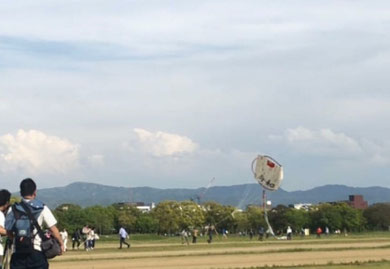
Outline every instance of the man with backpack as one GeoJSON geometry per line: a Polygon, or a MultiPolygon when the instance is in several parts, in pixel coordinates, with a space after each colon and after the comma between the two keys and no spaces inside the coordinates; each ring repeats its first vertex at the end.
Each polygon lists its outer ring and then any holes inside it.
{"type": "Polygon", "coordinates": [[[37,191],[35,182],[31,179],[27,178],[20,183],[20,193],[22,197],[22,201],[14,205],[7,215],[6,220],[6,227],[9,237],[14,239],[14,247],[15,251],[12,256],[11,261],[11,269],[47,269],[49,265],[46,257],[42,250],[41,246],[43,234],[42,231],[42,227],[47,227],[54,238],[59,242],[61,249],[61,255],[64,251],[64,246],[60,234],[56,225],[57,222],[49,208],[40,201],[36,199],[37,191]]]}

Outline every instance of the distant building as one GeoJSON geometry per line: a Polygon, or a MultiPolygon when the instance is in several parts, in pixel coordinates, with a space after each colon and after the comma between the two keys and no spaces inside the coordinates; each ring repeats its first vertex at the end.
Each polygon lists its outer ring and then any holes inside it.
{"type": "Polygon", "coordinates": [[[124,203],[119,203],[115,204],[119,210],[125,210],[130,208],[131,207],[135,207],[143,213],[150,212],[154,207],[155,209],[155,203],[153,202],[149,204],[145,204],[144,202],[134,202],[136,203],[131,202],[128,202],[124,203]]]}
{"type": "Polygon", "coordinates": [[[155,203],[152,202],[151,204],[145,205],[146,204],[142,205],[138,205],[135,207],[143,213],[147,213],[150,212],[154,207],[155,209],[155,203]]]}
{"type": "Polygon", "coordinates": [[[291,208],[296,208],[294,209],[309,211],[312,206],[312,204],[310,203],[301,203],[297,204],[292,204],[288,206],[291,208]]]}
{"type": "Polygon", "coordinates": [[[363,195],[349,195],[349,200],[345,202],[355,209],[366,209],[368,206],[368,202],[364,200],[363,195]]]}

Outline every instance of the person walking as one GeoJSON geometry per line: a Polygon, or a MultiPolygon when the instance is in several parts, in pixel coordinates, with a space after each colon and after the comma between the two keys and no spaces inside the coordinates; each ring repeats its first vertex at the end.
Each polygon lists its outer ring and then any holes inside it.
{"type": "Polygon", "coordinates": [[[212,244],[213,237],[213,233],[214,231],[217,235],[218,233],[214,225],[209,225],[207,230],[208,238],[207,242],[210,244],[211,242],[212,244]]]}
{"type": "Polygon", "coordinates": [[[183,229],[181,233],[181,238],[182,244],[186,243],[188,247],[189,243],[189,238],[188,231],[185,229],[183,229]]]}
{"type": "Polygon", "coordinates": [[[80,229],[76,229],[73,234],[72,237],[72,250],[74,250],[77,245],[77,249],[79,249],[80,243],[81,245],[80,240],[81,238],[80,229]]]}
{"type": "Polygon", "coordinates": [[[192,243],[195,244],[197,243],[197,239],[198,235],[199,232],[197,228],[194,228],[192,234],[192,243]]]}
{"type": "Polygon", "coordinates": [[[2,189],[4,190],[0,190],[0,269],[2,268],[2,264],[3,256],[4,251],[1,237],[7,235],[7,232],[5,228],[5,215],[10,205],[10,201],[11,193],[7,190],[2,189]]]}
{"type": "Polygon", "coordinates": [[[87,225],[82,228],[82,240],[84,245],[84,249],[87,250],[88,250],[88,235],[90,231],[90,227],[87,225]]]}
{"type": "Polygon", "coordinates": [[[9,212],[6,217],[5,226],[8,232],[8,236],[14,240],[14,245],[15,251],[12,255],[10,269],[48,269],[49,265],[46,257],[41,248],[42,239],[36,228],[31,227],[31,220],[26,216],[28,211],[31,211],[32,216],[35,217],[37,222],[40,227],[46,226],[52,235],[59,243],[61,250],[60,256],[64,251],[64,245],[58,229],[56,226],[57,221],[49,208],[42,202],[36,199],[37,195],[37,187],[35,182],[30,178],[25,178],[20,184],[20,192],[22,199],[20,203],[16,203],[9,212]],[[29,233],[31,229],[33,233],[29,233]],[[23,226],[27,224],[30,226],[23,226]]]}
{"type": "Polygon", "coordinates": [[[258,239],[259,241],[263,241],[264,235],[264,228],[261,226],[260,225],[258,232],[258,239]]]}
{"type": "Polygon", "coordinates": [[[322,231],[321,227],[318,227],[316,231],[317,237],[318,238],[320,238],[322,233],[322,231]]]}
{"type": "Polygon", "coordinates": [[[94,231],[93,227],[91,227],[88,232],[87,234],[86,245],[86,251],[93,250],[93,245],[94,235],[94,231]]]}
{"type": "Polygon", "coordinates": [[[119,249],[122,249],[122,244],[128,245],[127,246],[128,249],[130,246],[130,244],[125,241],[129,236],[129,235],[123,226],[122,225],[119,231],[120,241],[120,245],[119,249]]]}
{"type": "Polygon", "coordinates": [[[254,233],[252,229],[250,229],[249,232],[249,239],[252,240],[253,239],[254,233]]]}
{"type": "Polygon", "coordinates": [[[326,225],[325,230],[325,235],[328,236],[329,236],[330,231],[329,230],[329,229],[326,225]]]}
{"type": "Polygon", "coordinates": [[[64,227],[63,231],[60,232],[61,237],[64,245],[64,250],[66,253],[67,249],[68,233],[66,229],[64,227]]]}
{"type": "Polygon", "coordinates": [[[286,235],[287,233],[287,240],[291,240],[292,238],[292,229],[289,225],[287,228],[286,235]]]}

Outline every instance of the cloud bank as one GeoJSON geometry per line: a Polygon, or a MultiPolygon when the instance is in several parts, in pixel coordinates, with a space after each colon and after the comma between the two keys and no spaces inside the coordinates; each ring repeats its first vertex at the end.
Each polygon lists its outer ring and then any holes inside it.
{"type": "Polygon", "coordinates": [[[58,173],[63,174],[68,172],[77,168],[79,164],[79,147],[66,139],[48,135],[40,131],[34,130],[26,131],[20,128],[15,135],[11,134],[0,136],[0,169],[4,172],[23,171],[34,174],[43,173],[49,173],[54,174],[58,173]]]}
{"type": "Polygon", "coordinates": [[[291,149],[297,153],[320,157],[326,157],[336,159],[348,159],[353,160],[358,159],[367,163],[379,165],[385,165],[390,164],[390,144],[384,140],[381,144],[365,139],[357,139],[340,132],[336,132],[330,129],[321,129],[315,130],[302,127],[286,129],[283,135],[270,135],[269,140],[278,141],[287,144],[291,149]]]}
{"type": "Polygon", "coordinates": [[[190,138],[176,134],[168,133],[160,131],[155,132],[151,132],[140,128],[136,128],[133,130],[136,135],[136,147],[141,151],[156,157],[173,157],[182,155],[192,153],[197,150],[198,146],[197,144],[193,142],[190,138]]]}

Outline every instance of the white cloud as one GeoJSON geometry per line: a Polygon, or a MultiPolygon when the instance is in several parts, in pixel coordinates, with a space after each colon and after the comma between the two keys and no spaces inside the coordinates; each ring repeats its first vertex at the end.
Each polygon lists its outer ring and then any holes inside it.
{"type": "Polygon", "coordinates": [[[390,164],[390,143],[386,141],[380,143],[364,139],[357,139],[349,136],[343,133],[338,133],[328,129],[313,130],[302,127],[298,127],[294,129],[287,129],[283,135],[272,135],[268,138],[274,141],[285,143],[296,152],[311,155],[347,159],[356,159],[365,163],[380,165],[385,165],[390,164]]]}
{"type": "Polygon", "coordinates": [[[67,140],[54,136],[50,136],[40,131],[34,130],[25,131],[21,129],[15,134],[17,135],[7,134],[0,137],[0,170],[4,172],[12,172],[20,170],[29,173],[66,173],[78,167],[79,156],[78,147],[67,140]]]}
{"type": "Polygon", "coordinates": [[[159,131],[153,133],[144,129],[136,128],[133,130],[136,135],[136,141],[137,145],[134,145],[138,148],[143,152],[150,154],[156,157],[172,156],[176,156],[187,153],[191,153],[195,151],[199,146],[191,140],[191,139],[187,137],[159,131]]]}
{"type": "Polygon", "coordinates": [[[359,142],[343,133],[337,133],[329,129],[312,130],[302,127],[298,127],[294,129],[287,129],[282,136],[270,136],[269,138],[273,140],[282,140],[286,142],[297,151],[310,154],[325,155],[350,155],[361,154],[364,150],[359,142]]]}
{"type": "Polygon", "coordinates": [[[95,154],[93,155],[88,157],[87,159],[89,164],[93,166],[100,166],[104,164],[104,156],[100,154],[95,154]]]}

